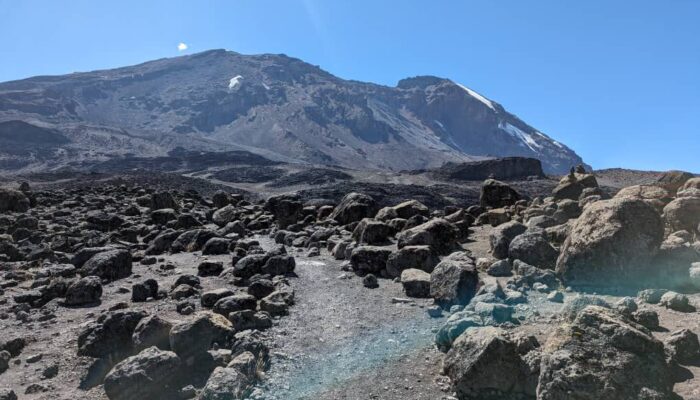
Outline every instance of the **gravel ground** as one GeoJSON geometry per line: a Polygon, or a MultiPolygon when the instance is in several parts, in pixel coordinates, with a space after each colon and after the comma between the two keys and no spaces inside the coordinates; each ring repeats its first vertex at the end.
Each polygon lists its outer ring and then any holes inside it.
{"type": "Polygon", "coordinates": [[[296,292],[296,304],[273,330],[275,345],[272,366],[256,395],[263,399],[406,399],[407,390],[411,399],[439,399],[445,396],[438,376],[440,353],[432,347],[434,332],[441,320],[428,317],[425,308],[431,300],[412,299],[407,302],[400,283],[380,278],[378,289],[366,289],[356,275],[341,270],[342,263],[323,254],[311,260],[297,254],[297,279],[291,280],[296,292]]]}

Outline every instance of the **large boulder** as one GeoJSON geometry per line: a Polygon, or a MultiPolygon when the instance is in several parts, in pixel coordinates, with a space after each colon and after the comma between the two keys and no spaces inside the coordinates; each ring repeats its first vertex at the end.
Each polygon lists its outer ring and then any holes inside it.
{"type": "Polygon", "coordinates": [[[700,222],[700,197],[679,197],[666,205],[663,209],[663,216],[667,229],[672,232],[683,230],[690,232],[695,232],[700,222]]]}
{"type": "Polygon", "coordinates": [[[562,199],[578,200],[586,188],[598,188],[597,180],[593,174],[579,173],[574,173],[563,177],[553,191],[553,196],[555,200],[564,200],[562,199]]]}
{"type": "Polygon", "coordinates": [[[458,247],[459,230],[452,224],[443,219],[438,218],[406,230],[397,235],[398,243],[398,247],[402,248],[406,246],[425,245],[430,246],[437,254],[448,254],[453,251],[458,247]]]}
{"type": "Polygon", "coordinates": [[[633,284],[650,272],[648,267],[650,261],[656,253],[663,238],[663,222],[654,208],[642,200],[623,198],[597,201],[586,208],[580,218],[574,223],[569,236],[562,247],[555,270],[568,285],[600,285],[633,284]]]}
{"type": "Polygon", "coordinates": [[[405,292],[408,297],[424,298],[430,296],[430,283],[431,277],[427,272],[417,269],[410,268],[402,271],[400,278],[405,292]]]}
{"type": "Polygon", "coordinates": [[[177,210],[179,209],[179,205],[170,192],[158,192],[151,195],[150,200],[150,210],[170,209],[177,210]]]}
{"type": "Polygon", "coordinates": [[[238,211],[235,206],[229,204],[218,209],[212,214],[212,220],[217,226],[222,227],[226,226],[229,223],[236,221],[238,215],[238,211]]]}
{"type": "Polygon", "coordinates": [[[106,376],[104,382],[104,389],[107,396],[110,400],[155,399],[169,399],[176,398],[179,387],[180,379],[178,372],[181,365],[179,357],[173,352],[160,350],[156,347],[150,347],[135,355],[127,358],[116,365],[106,376]]]}
{"type": "Polygon", "coordinates": [[[397,218],[406,219],[419,215],[426,217],[429,217],[429,209],[417,200],[410,200],[391,207],[385,207],[378,212],[375,218],[379,220],[385,221],[397,218]]]}
{"type": "Polygon", "coordinates": [[[87,276],[76,281],[69,285],[65,294],[65,305],[74,306],[79,306],[97,303],[99,302],[103,291],[101,282],[99,277],[95,276],[87,276]]]}
{"type": "Polygon", "coordinates": [[[271,213],[272,213],[280,229],[284,229],[290,225],[294,224],[302,217],[303,205],[297,195],[282,194],[284,195],[273,196],[267,199],[264,208],[271,213]]]}
{"type": "Polygon", "coordinates": [[[197,399],[200,400],[237,400],[246,398],[246,394],[252,382],[239,371],[235,368],[223,367],[217,367],[212,373],[206,383],[201,393],[197,399]]]}
{"type": "Polygon", "coordinates": [[[30,201],[25,194],[20,191],[11,189],[0,188],[0,213],[7,212],[25,212],[29,210],[30,206],[30,201]]]}
{"type": "Polygon", "coordinates": [[[534,399],[537,383],[538,366],[536,362],[528,363],[521,357],[517,343],[511,339],[506,331],[500,328],[492,327],[482,327],[468,330],[457,339],[447,354],[443,364],[444,372],[450,379],[459,399],[500,400],[517,400],[534,399]]]}
{"type": "Polygon", "coordinates": [[[360,246],[353,249],[350,258],[350,260],[353,270],[363,273],[378,273],[385,269],[391,250],[386,248],[373,246],[360,246]]]}
{"type": "Polygon", "coordinates": [[[135,329],[140,320],[146,316],[145,312],[141,311],[114,311],[103,316],[95,322],[88,324],[78,337],[78,355],[99,358],[114,355],[118,355],[129,354],[132,349],[132,336],[135,329]]]}
{"type": "Polygon", "coordinates": [[[187,252],[193,252],[199,250],[212,238],[217,236],[217,232],[207,229],[194,229],[185,232],[178,236],[172,243],[170,248],[173,253],[186,251],[187,252]]]}
{"type": "Polygon", "coordinates": [[[227,318],[221,315],[209,312],[198,312],[191,320],[179,323],[173,326],[170,332],[169,339],[171,349],[188,365],[192,365],[194,361],[207,355],[207,351],[211,348],[214,343],[221,347],[227,346],[233,336],[234,332],[231,324],[227,318]]]}
{"type": "Polygon", "coordinates": [[[509,257],[514,260],[520,260],[528,264],[536,266],[540,268],[554,269],[559,253],[547,240],[546,233],[542,230],[531,230],[515,237],[511,242],[509,246],[508,253],[509,257]]]}
{"type": "Polygon", "coordinates": [[[596,306],[588,306],[579,313],[572,323],[565,323],[557,328],[548,339],[544,347],[537,396],[537,400],[594,399],[675,399],[670,368],[666,362],[663,344],[653,337],[647,329],[630,321],[614,311],[596,306]]]}
{"type": "Polygon", "coordinates": [[[487,179],[482,185],[480,195],[480,203],[482,207],[499,208],[512,205],[523,198],[520,194],[505,183],[492,179],[487,179]]]}
{"type": "Polygon", "coordinates": [[[83,276],[96,276],[104,280],[111,281],[129,277],[132,272],[132,255],[128,250],[122,249],[112,249],[95,254],[81,267],[80,272],[83,276]]]}
{"type": "Polygon", "coordinates": [[[173,324],[157,315],[152,315],[141,319],[135,328],[132,337],[132,341],[135,348],[138,351],[154,346],[163,350],[170,350],[169,334],[173,324]]]}
{"type": "Polygon", "coordinates": [[[672,194],[675,194],[688,180],[693,178],[694,176],[688,172],[680,171],[668,171],[664,173],[656,180],[655,185],[660,187],[666,190],[672,194]]]}
{"type": "Polygon", "coordinates": [[[371,218],[377,213],[377,205],[373,198],[364,194],[354,192],[346,195],[343,198],[330,215],[329,218],[335,220],[342,225],[344,225],[362,220],[364,218],[371,218]]]}
{"type": "Polygon", "coordinates": [[[683,184],[678,191],[678,196],[683,195],[682,191],[683,192],[689,192],[694,190],[692,189],[699,190],[700,190],[700,177],[694,177],[689,179],[683,184]]]}
{"type": "Polygon", "coordinates": [[[683,365],[697,363],[700,359],[700,343],[697,334],[688,329],[682,329],[672,333],[666,338],[664,342],[673,360],[683,365]]]}
{"type": "Polygon", "coordinates": [[[463,305],[468,304],[477,292],[479,285],[478,273],[473,259],[466,252],[455,252],[443,259],[434,269],[431,274],[430,291],[430,295],[435,301],[439,305],[446,308],[452,305],[458,304],[463,305]]]}
{"type": "Polygon", "coordinates": [[[653,206],[657,211],[661,212],[666,205],[673,200],[672,195],[665,189],[661,187],[652,185],[634,185],[622,189],[613,197],[618,198],[624,198],[641,199],[653,206]]]}
{"type": "Polygon", "coordinates": [[[362,219],[353,232],[353,239],[360,243],[372,245],[378,245],[387,244],[391,235],[393,234],[393,230],[390,226],[383,222],[368,218],[362,219]]]}
{"type": "Polygon", "coordinates": [[[508,251],[510,244],[513,239],[527,230],[527,227],[518,221],[511,221],[500,225],[493,229],[489,235],[489,242],[492,255],[498,259],[504,259],[508,257],[508,251]]]}
{"type": "Polygon", "coordinates": [[[438,264],[440,260],[431,247],[425,246],[407,246],[391,253],[386,262],[386,269],[389,277],[396,277],[400,276],[403,270],[413,268],[419,269],[429,273],[433,271],[434,267],[438,264]]]}

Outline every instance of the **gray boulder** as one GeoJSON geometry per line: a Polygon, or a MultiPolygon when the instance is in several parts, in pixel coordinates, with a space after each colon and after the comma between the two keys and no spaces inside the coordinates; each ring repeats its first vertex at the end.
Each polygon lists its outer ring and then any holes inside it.
{"type": "Polygon", "coordinates": [[[582,310],[572,322],[559,326],[549,338],[544,347],[536,399],[547,400],[584,399],[674,399],[671,371],[666,362],[663,345],[644,328],[626,319],[614,311],[596,306],[589,306],[582,310]]]}
{"type": "Polygon", "coordinates": [[[430,293],[430,288],[431,276],[427,272],[417,269],[411,269],[413,268],[403,270],[400,277],[404,290],[407,296],[410,297],[422,298],[429,297],[430,293]]]}
{"type": "Polygon", "coordinates": [[[697,334],[688,329],[681,329],[670,334],[664,341],[665,345],[669,350],[674,361],[684,365],[694,363],[700,362],[700,343],[697,334]]]}
{"type": "Polygon", "coordinates": [[[508,252],[510,258],[520,260],[528,264],[536,266],[540,268],[554,269],[559,254],[557,250],[548,242],[544,231],[530,230],[514,238],[509,245],[508,252]]]}
{"type": "Polygon", "coordinates": [[[440,260],[431,247],[423,245],[424,246],[407,246],[391,253],[388,258],[386,264],[387,273],[389,277],[396,277],[400,276],[402,271],[406,269],[413,268],[419,269],[429,273],[433,271],[434,267],[438,264],[440,260]]]}
{"type": "Polygon", "coordinates": [[[99,277],[95,276],[87,276],[76,281],[67,287],[64,304],[71,306],[79,306],[89,304],[93,304],[99,302],[102,295],[102,285],[99,277]]]}
{"type": "Polygon", "coordinates": [[[597,285],[634,284],[651,274],[649,263],[657,252],[663,238],[663,224],[660,217],[653,207],[641,200],[623,198],[598,201],[585,208],[581,216],[574,224],[570,234],[562,247],[556,266],[556,271],[568,285],[597,285]]]}
{"type": "Polygon", "coordinates": [[[114,249],[101,252],[94,255],[79,269],[83,276],[96,276],[102,279],[110,282],[116,280],[129,277],[132,272],[132,257],[130,251],[123,249],[114,249]]]}
{"type": "Polygon", "coordinates": [[[514,205],[518,201],[522,199],[522,196],[508,185],[502,182],[492,179],[487,179],[482,185],[480,195],[480,204],[483,207],[498,208],[514,205]]]}
{"type": "Polygon", "coordinates": [[[222,315],[209,312],[198,312],[189,320],[174,325],[170,331],[169,340],[171,349],[188,365],[193,365],[194,361],[208,355],[207,351],[211,349],[214,343],[221,347],[227,346],[232,338],[234,333],[231,323],[222,315]]]}
{"type": "Polygon", "coordinates": [[[511,221],[500,225],[493,229],[489,235],[489,242],[492,255],[498,259],[504,259],[508,257],[508,251],[510,243],[513,239],[527,230],[527,227],[521,223],[516,221],[511,221]]]}
{"type": "Polygon", "coordinates": [[[469,329],[454,342],[445,359],[443,365],[444,372],[450,379],[459,399],[502,400],[515,400],[534,399],[537,382],[537,367],[533,368],[520,356],[518,346],[503,329],[492,327],[469,329]]]}
{"type": "Polygon", "coordinates": [[[104,380],[104,390],[110,400],[155,399],[168,399],[175,398],[180,382],[178,371],[181,365],[181,361],[175,353],[161,350],[156,347],[150,347],[135,355],[127,358],[116,365],[107,375],[104,380]]]}
{"type": "Polygon", "coordinates": [[[478,273],[473,259],[466,252],[455,252],[443,259],[435,268],[431,273],[430,288],[430,296],[434,299],[436,303],[445,308],[457,304],[464,305],[469,303],[476,293],[479,286],[479,282],[478,273]]]}
{"type": "Polygon", "coordinates": [[[200,400],[235,400],[244,399],[248,390],[252,383],[242,374],[236,368],[218,367],[213,371],[197,399],[200,400]]]}
{"type": "Polygon", "coordinates": [[[30,201],[25,194],[20,191],[11,189],[0,188],[0,212],[18,212],[22,213],[28,211],[30,207],[30,201]]]}
{"type": "Polygon", "coordinates": [[[146,316],[145,312],[141,311],[115,311],[107,314],[95,322],[88,324],[78,337],[78,355],[99,358],[115,355],[130,354],[132,347],[132,336],[135,329],[140,320],[146,316]]]}
{"type": "Polygon", "coordinates": [[[438,218],[406,230],[397,235],[399,249],[406,246],[425,245],[430,246],[437,254],[448,254],[453,251],[458,247],[459,230],[452,224],[443,219],[438,218]]]}
{"type": "Polygon", "coordinates": [[[353,249],[350,258],[350,260],[353,270],[365,273],[378,273],[386,268],[387,261],[391,253],[391,249],[373,246],[360,246],[353,249]]]}
{"type": "Polygon", "coordinates": [[[343,198],[330,215],[329,218],[335,220],[342,225],[344,225],[361,220],[364,218],[371,218],[376,214],[377,210],[376,203],[373,198],[367,195],[353,192],[346,195],[343,198]]]}

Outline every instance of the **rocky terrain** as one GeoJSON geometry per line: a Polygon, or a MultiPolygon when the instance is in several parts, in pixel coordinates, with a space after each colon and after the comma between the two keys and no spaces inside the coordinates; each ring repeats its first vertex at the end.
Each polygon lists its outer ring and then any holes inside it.
{"type": "Polygon", "coordinates": [[[583,161],[574,151],[527,124],[497,103],[462,85],[448,79],[426,76],[403,79],[394,87],[340,79],[314,65],[283,55],[244,55],[222,49],[196,54],[152,61],[130,67],[57,76],[39,76],[17,81],[0,83],[0,170],[42,171],[102,162],[145,166],[143,157],[166,163],[170,152],[179,148],[195,151],[248,151],[276,161],[344,166],[348,168],[393,171],[435,168],[446,162],[474,161],[492,157],[519,156],[540,159],[546,173],[562,173],[583,161]]]}
{"type": "Polygon", "coordinates": [[[700,399],[700,365],[700,178],[681,172],[662,173],[652,179],[646,174],[601,174],[607,186],[582,166],[558,179],[548,177],[532,161],[507,159],[499,163],[450,165],[437,170],[369,174],[337,166],[308,168],[243,154],[232,152],[229,165],[208,165],[207,159],[171,154],[152,171],[116,169],[79,173],[63,171],[4,177],[0,193],[0,399],[445,399],[700,399]],[[643,178],[649,182],[627,186],[620,183],[643,178]]]}

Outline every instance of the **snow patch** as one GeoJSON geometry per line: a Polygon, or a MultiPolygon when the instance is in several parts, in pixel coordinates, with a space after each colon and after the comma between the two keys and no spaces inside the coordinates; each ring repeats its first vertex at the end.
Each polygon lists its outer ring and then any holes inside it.
{"type": "Polygon", "coordinates": [[[234,90],[240,87],[241,83],[242,85],[241,80],[244,78],[240,75],[238,75],[230,79],[228,86],[229,91],[230,90],[234,90]]]}
{"type": "Polygon", "coordinates": [[[262,85],[266,90],[270,90],[270,86],[266,85],[268,84],[262,83],[262,85]]]}
{"type": "Polygon", "coordinates": [[[464,90],[471,96],[475,98],[484,104],[488,107],[495,111],[495,108],[492,102],[483,96],[476,92],[461,84],[457,83],[457,85],[461,87],[464,90]]]}
{"type": "Polygon", "coordinates": [[[519,140],[525,145],[535,152],[539,152],[542,147],[542,145],[536,142],[531,135],[525,132],[513,125],[507,122],[499,122],[499,129],[503,130],[509,134],[513,137],[519,140]]]}

